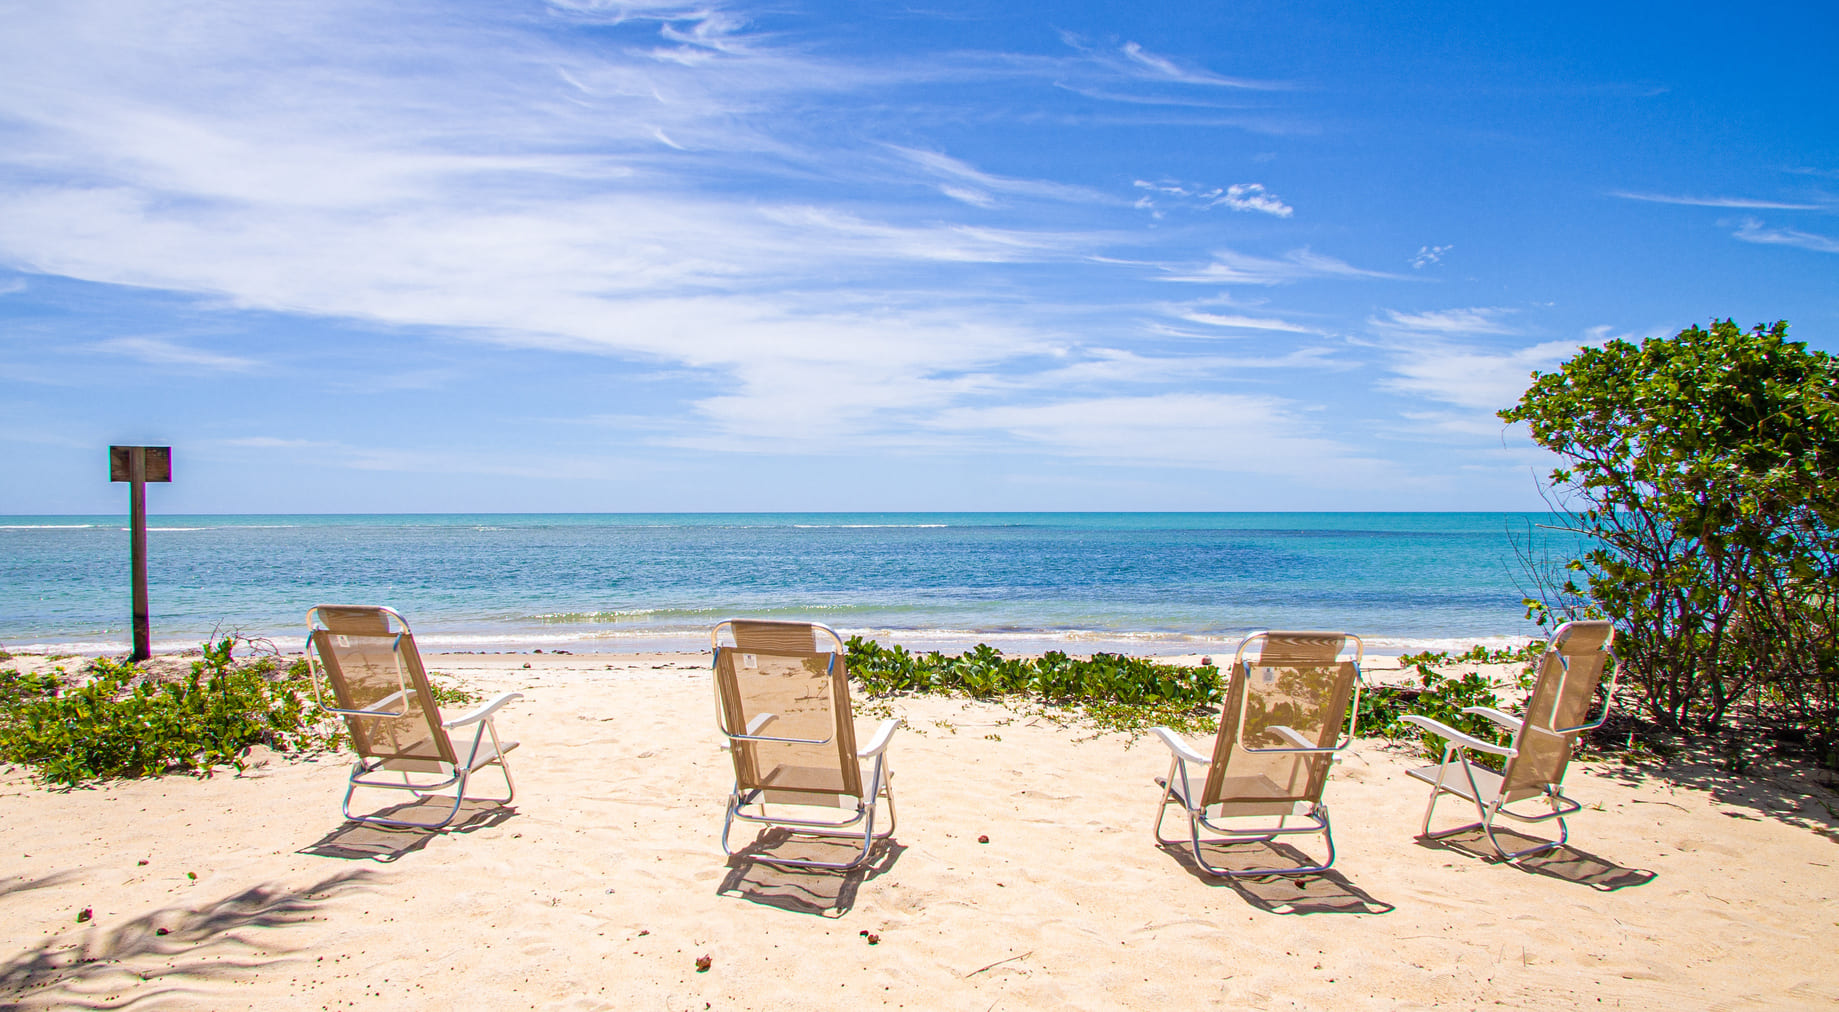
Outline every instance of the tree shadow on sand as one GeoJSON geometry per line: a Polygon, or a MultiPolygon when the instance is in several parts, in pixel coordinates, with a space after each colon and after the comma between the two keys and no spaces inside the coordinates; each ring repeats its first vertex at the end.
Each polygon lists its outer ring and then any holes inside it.
{"type": "MultiPolygon", "coordinates": [[[[1651,870],[1627,868],[1609,860],[1566,844],[1543,853],[1525,857],[1513,866],[1528,873],[1542,875],[1608,892],[1646,884],[1658,876],[1651,870]]],[[[1416,842],[1427,849],[1451,851],[1497,864],[1507,864],[1490,845],[1484,832],[1478,828],[1434,839],[1419,837],[1416,842]]],[[[1535,846],[1541,840],[1497,825],[1494,834],[1507,849],[1517,850],[1535,846]]]]}
{"type": "MultiPolygon", "coordinates": [[[[352,860],[394,861],[423,848],[432,840],[443,835],[470,833],[500,825],[518,814],[517,808],[488,800],[462,802],[461,815],[443,828],[391,827],[348,820],[317,841],[296,852],[305,855],[352,860]]],[[[451,801],[429,798],[393,806],[376,813],[385,817],[408,820],[430,818],[430,812],[443,815],[451,806],[451,801]]]]}
{"type": "Polygon", "coordinates": [[[888,873],[906,848],[891,840],[877,841],[864,864],[846,871],[778,866],[762,860],[764,856],[841,861],[856,853],[860,844],[837,843],[794,836],[784,829],[774,828],[762,833],[758,839],[735,852],[728,862],[729,871],[718,888],[718,895],[734,897],[794,913],[839,918],[852,909],[861,883],[888,873]]]}
{"type": "MultiPolygon", "coordinates": [[[[1233,889],[1250,905],[1269,913],[1299,915],[1331,913],[1379,915],[1394,911],[1395,905],[1376,899],[1335,870],[1304,875],[1271,875],[1259,877],[1227,878],[1214,875],[1198,866],[1185,844],[1162,844],[1160,849],[1173,856],[1192,877],[1212,887],[1233,889]]],[[[1217,867],[1251,869],[1290,866],[1305,867],[1318,862],[1299,849],[1279,840],[1218,845],[1203,844],[1202,849],[1207,861],[1217,867]]]]}
{"type": "Polygon", "coordinates": [[[259,944],[242,934],[249,929],[279,929],[317,919],[316,909],[329,897],[359,887],[369,872],[360,870],[338,874],[301,889],[287,889],[272,885],[255,886],[198,909],[164,908],[108,930],[94,924],[74,940],[67,934],[52,936],[0,965],[0,1008],[119,1008],[151,1002],[190,990],[189,984],[247,978],[281,958],[273,939],[264,937],[259,944]]]}
{"type": "Polygon", "coordinates": [[[1727,734],[1723,739],[1699,738],[1674,752],[1664,764],[1648,763],[1597,766],[1592,772],[1638,789],[1657,779],[1679,787],[1706,792],[1716,803],[1737,810],[1723,813],[1732,818],[1777,821],[1811,831],[1839,844],[1839,772],[1821,768],[1791,744],[1773,742],[1753,723],[1727,734]]]}
{"type": "Polygon", "coordinates": [[[33,879],[29,879],[23,876],[12,876],[4,880],[0,880],[0,898],[17,893],[58,885],[77,877],[77,872],[66,870],[33,879]]]}

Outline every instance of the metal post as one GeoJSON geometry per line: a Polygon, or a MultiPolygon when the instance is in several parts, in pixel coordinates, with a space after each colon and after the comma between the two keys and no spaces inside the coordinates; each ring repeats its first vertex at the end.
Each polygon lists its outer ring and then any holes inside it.
{"type": "Polygon", "coordinates": [[[146,476],[146,447],[135,446],[129,449],[131,559],[133,618],[133,649],[129,660],[137,662],[150,659],[150,623],[147,578],[147,546],[145,486],[146,476]]]}

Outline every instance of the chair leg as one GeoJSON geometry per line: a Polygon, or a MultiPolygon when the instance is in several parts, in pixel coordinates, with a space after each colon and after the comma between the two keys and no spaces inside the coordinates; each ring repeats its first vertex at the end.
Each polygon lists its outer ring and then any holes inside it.
{"type": "MultiPolygon", "coordinates": [[[[1319,864],[1294,867],[1245,869],[1229,869],[1210,865],[1203,857],[1199,832],[1202,821],[1200,813],[1189,810],[1191,851],[1197,866],[1215,876],[1227,878],[1246,878],[1311,875],[1328,871],[1333,866],[1336,855],[1328,809],[1325,804],[1317,803],[1312,810],[1312,816],[1319,826],[1317,830],[1324,839],[1327,855],[1319,864]]],[[[1255,831],[1231,842],[1244,843],[1274,840],[1278,834],[1257,835],[1255,831]]],[[[1283,835],[1291,835],[1311,830],[1284,830],[1283,835]]]]}

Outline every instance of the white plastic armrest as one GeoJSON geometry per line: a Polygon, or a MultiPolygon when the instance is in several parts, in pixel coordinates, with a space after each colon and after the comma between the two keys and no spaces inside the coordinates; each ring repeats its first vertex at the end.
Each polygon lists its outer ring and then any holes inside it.
{"type": "MultiPolygon", "coordinates": [[[[769,723],[777,719],[777,715],[769,712],[759,714],[750,720],[742,737],[750,737],[754,736],[769,723]]],[[[725,737],[719,744],[719,748],[725,751],[733,748],[734,740],[726,735],[724,730],[725,737]]]]}
{"type": "Polygon", "coordinates": [[[488,718],[499,709],[510,702],[523,698],[520,692],[508,692],[502,694],[475,710],[461,717],[444,721],[443,727],[451,729],[477,722],[488,718]]]}
{"type": "Polygon", "coordinates": [[[858,758],[867,758],[880,755],[888,746],[893,732],[902,722],[902,718],[891,718],[883,721],[878,727],[866,746],[858,750],[858,758]]]}
{"type": "Polygon", "coordinates": [[[369,706],[353,711],[345,711],[359,715],[370,714],[381,716],[396,716],[401,715],[391,707],[406,697],[407,691],[398,691],[378,700],[369,706]]]}
{"type": "Polygon", "coordinates": [[[1517,755],[1517,750],[1487,742],[1458,731],[1432,719],[1417,715],[1407,715],[1402,718],[1407,722],[1416,725],[1436,736],[1446,739],[1450,743],[1465,748],[1507,757],[1517,755]]]}
{"type": "Polygon", "coordinates": [[[1316,743],[1306,738],[1293,729],[1283,725],[1274,725],[1264,729],[1283,738],[1297,748],[1312,749],[1320,748],[1316,743]]]}
{"type": "Polygon", "coordinates": [[[1178,733],[1165,726],[1158,726],[1151,729],[1176,756],[1186,761],[1202,765],[1210,764],[1210,758],[1193,749],[1178,733]]]}
{"type": "Polygon", "coordinates": [[[1491,707],[1475,706],[1464,708],[1462,712],[1466,714],[1479,715],[1512,732],[1518,732],[1521,728],[1524,721],[1491,707]]]}

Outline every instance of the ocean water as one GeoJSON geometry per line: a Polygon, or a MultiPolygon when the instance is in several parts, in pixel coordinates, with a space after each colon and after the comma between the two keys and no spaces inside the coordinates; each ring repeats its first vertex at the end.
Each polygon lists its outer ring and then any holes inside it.
{"type": "MultiPolygon", "coordinates": [[[[155,650],[193,647],[215,632],[235,630],[298,650],[306,608],[321,603],[388,604],[408,617],[425,649],[631,651],[706,647],[709,626],[732,616],[801,618],[919,649],[959,649],[982,641],[1009,652],[1120,650],[1141,655],[1218,651],[1255,628],[1333,628],[1362,634],[1374,652],[1512,642],[1530,635],[1515,547],[1549,517],[1498,513],[915,514],[837,514],[158,516],[149,520],[150,597],[155,650]]],[[[126,651],[130,638],[129,542],[122,517],[0,517],[0,643],[13,650],[126,651]]]]}

